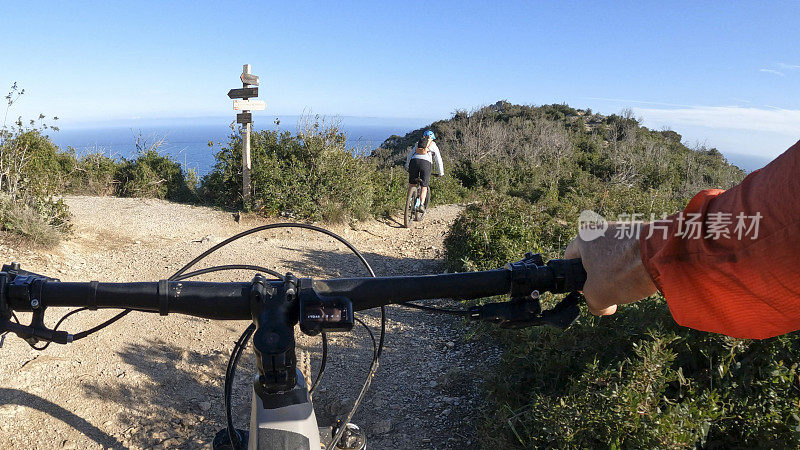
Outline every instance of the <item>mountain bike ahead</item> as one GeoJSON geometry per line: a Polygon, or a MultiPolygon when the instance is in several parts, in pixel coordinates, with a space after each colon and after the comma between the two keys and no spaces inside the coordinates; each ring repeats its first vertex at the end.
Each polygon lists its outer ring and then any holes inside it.
{"type": "Polygon", "coordinates": [[[377,277],[363,256],[348,242],[336,234],[312,225],[279,223],[261,226],[236,235],[207,250],[169,278],[154,282],[66,282],[22,270],[16,263],[3,266],[0,275],[0,333],[13,332],[28,342],[34,349],[43,350],[51,343],[66,344],[86,337],[134,311],[161,314],[183,314],[217,320],[247,320],[252,322],[236,342],[227,368],[224,386],[224,403],[228,425],[214,437],[213,448],[242,449],[327,449],[362,450],[366,448],[366,438],[359,428],[350,422],[376,371],[384,342],[385,305],[393,304],[493,323],[505,328],[549,325],[565,329],[579,316],[580,289],[587,277],[580,260],[550,260],[545,264],[540,255],[529,254],[522,260],[497,270],[420,276],[377,277]],[[231,242],[258,231],[283,227],[297,227],[318,231],[338,240],[356,254],[372,277],[319,280],[283,275],[257,265],[235,264],[188,271],[202,259],[231,242]],[[382,319],[379,340],[373,339],[373,360],[364,384],[350,412],[330,427],[318,427],[311,396],[323,375],[327,351],[327,333],[350,331],[356,323],[367,326],[354,314],[359,311],[380,307],[382,319]],[[247,343],[252,338],[257,369],[252,386],[250,431],[235,429],[231,416],[231,395],[236,366],[247,343]],[[295,324],[306,335],[322,335],[323,361],[315,381],[307,380],[299,368],[295,348],[295,324]],[[113,308],[124,310],[102,324],[76,334],[56,330],[65,318],[79,311],[113,308]],[[409,302],[416,300],[443,298],[471,299],[509,294],[510,301],[489,303],[458,310],[436,308],[409,302]],[[214,282],[186,281],[191,277],[224,270],[250,270],[258,272],[249,282],[214,282]],[[50,330],[44,323],[45,310],[50,307],[79,307],[68,313],[50,330]],[[543,310],[539,301],[540,292],[569,293],[553,309],[543,310]],[[31,312],[31,325],[21,324],[15,312],[31,312]]]}
{"type": "Polygon", "coordinates": [[[424,208],[416,208],[417,200],[421,197],[422,184],[422,180],[418,178],[409,190],[407,196],[404,211],[404,227],[409,229],[412,221],[422,221],[427,210],[428,204],[432,194],[430,186],[429,185],[428,190],[423,207],[424,208]]]}

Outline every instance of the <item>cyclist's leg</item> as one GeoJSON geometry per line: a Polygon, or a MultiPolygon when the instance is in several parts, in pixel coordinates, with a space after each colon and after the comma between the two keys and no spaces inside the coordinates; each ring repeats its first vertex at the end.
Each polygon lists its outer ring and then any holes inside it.
{"type": "Polygon", "coordinates": [[[420,198],[421,204],[425,205],[426,194],[427,196],[428,187],[431,175],[432,168],[432,164],[427,161],[420,161],[420,171],[422,176],[420,177],[421,181],[421,191],[420,198]]]}
{"type": "Polygon", "coordinates": [[[409,175],[408,184],[409,182],[409,191],[417,183],[417,179],[420,178],[421,174],[420,166],[419,164],[420,160],[416,158],[412,158],[409,163],[408,173],[409,175]]]}
{"type": "MultiPolygon", "coordinates": [[[[426,161],[416,158],[412,158],[409,164],[409,187],[407,195],[411,195],[412,190],[415,189],[418,184],[420,179],[424,176],[424,171],[423,166],[426,161]]],[[[418,197],[416,204],[411,206],[415,209],[419,207],[420,201],[418,197]]]]}

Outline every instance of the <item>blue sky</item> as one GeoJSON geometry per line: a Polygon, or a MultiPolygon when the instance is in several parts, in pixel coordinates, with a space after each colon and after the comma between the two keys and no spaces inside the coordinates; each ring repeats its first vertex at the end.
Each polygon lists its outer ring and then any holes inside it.
{"type": "Polygon", "coordinates": [[[156,118],[227,117],[233,114],[226,90],[237,87],[241,65],[248,62],[261,78],[260,98],[268,102],[265,116],[297,114],[310,110],[327,115],[431,119],[448,118],[454,109],[476,107],[502,99],[525,104],[564,103],[609,114],[629,107],[652,128],[668,126],[682,134],[688,143],[700,142],[730,152],[775,156],[800,138],[800,2],[467,2],[150,2],[4,2],[0,3],[0,33],[4,47],[0,68],[0,87],[17,82],[27,91],[11,113],[28,117],[41,113],[60,116],[64,127],[93,126],[156,118]]]}

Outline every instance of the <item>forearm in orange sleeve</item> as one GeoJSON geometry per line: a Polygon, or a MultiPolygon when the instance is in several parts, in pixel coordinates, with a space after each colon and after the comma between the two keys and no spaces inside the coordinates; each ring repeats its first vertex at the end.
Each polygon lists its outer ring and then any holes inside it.
{"type": "Polygon", "coordinates": [[[679,325],[744,338],[767,338],[800,329],[800,141],[764,168],[750,174],[738,185],[728,190],[708,190],[697,193],[683,212],[644,226],[639,240],[642,260],[657,287],[664,295],[674,318],[679,325]],[[687,224],[687,217],[702,223],[700,238],[687,224]],[[720,233],[720,229],[727,229],[727,235],[720,233]],[[749,226],[749,230],[740,227],[749,226]]]}

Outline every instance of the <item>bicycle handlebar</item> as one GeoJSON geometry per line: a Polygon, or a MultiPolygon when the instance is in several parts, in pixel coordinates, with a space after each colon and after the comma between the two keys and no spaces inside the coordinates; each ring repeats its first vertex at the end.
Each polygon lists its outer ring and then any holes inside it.
{"type": "MultiPolygon", "coordinates": [[[[251,283],[241,282],[159,281],[155,282],[112,283],[84,282],[46,282],[33,292],[41,306],[103,308],[119,308],[153,312],[158,312],[163,315],[174,313],[183,314],[218,320],[251,320],[249,294],[251,283]]],[[[309,281],[319,295],[330,297],[345,297],[352,301],[355,311],[415,300],[452,297],[466,299],[485,297],[509,293],[511,279],[509,269],[500,269],[491,271],[433,275],[366,278],[349,278],[320,280],[300,279],[300,287],[304,288],[309,281]]],[[[32,305],[24,297],[9,297],[9,307],[15,311],[33,311],[32,305]]],[[[270,281],[271,285],[276,289],[283,285],[282,281],[270,281]]]]}
{"type": "MultiPolygon", "coordinates": [[[[524,260],[506,268],[485,271],[432,275],[362,278],[347,278],[320,280],[300,279],[300,288],[312,287],[320,296],[348,297],[356,311],[416,300],[443,298],[472,299],[507,294],[522,296],[529,294],[534,290],[561,293],[580,290],[586,277],[579,260],[552,260],[546,265],[537,265],[536,261],[524,260]]],[[[161,314],[178,313],[219,320],[243,320],[251,318],[249,293],[251,282],[219,282],[173,281],[118,283],[80,282],[62,282],[52,279],[45,279],[31,287],[31,295],[43,306],[102,308],[118,308],[157,312],[161,314]]],[[[8,306],[15,311],[30,311],[34,309],[25,295],[14,295],[13,281],[8,296],[8,306]]],[[[17,278],[39,275],[18,271],[17,278]]],[[[282,281],[270,281],[273,288],[280,288],[282,281]]],[[[11,271],[10,266],[3,266],[3,272],[11,271]]]]}
{"type": "MultiPolygon", "coordinates": [[[[525,258],[502,269],[474,272],[434,275],[316,280],[298,279],[289,273],[281,280],[269,280],[257,273],[251,282],[209,282],[161,280],[156,282],[111,283],[89,282],[65,282],[21,270],[17,264],[3,266],[0,276],[0,333],[13,332],[37,349],[36,344],[41,341],[65,344],[84,337],[134,310],[162,314],[177,313],[219,320],[253,320],[250,330],[259,375],[254,383],[254,392],[263,399],[272,393],[289,392],[296,384],[295,324],[308,336],[328,331],[349,331],[355,323],[354,311],[417,300],[440,298],[472,299],[510,293],[511,301],[484,304],[460,311],[445,311],[510,328],[549,325],[565,329],[578,318],[580,297],[576,292],[582,288],[586,275],[580,260],[552,260],[544,264],[540,255],[527,254],[525,258]],[[74,335],[45,327],[44,316],[47,306],[98,308],[119,308],[127,310],[97,327],[74,335]],[[539,302],[539,292],[570,293],[552,309],[543,311],[539,302]],[[15,311],[32,311],[30,326],[13,321],[15,311]]],[[[377,346],[375,359],[381,353],[377,346]]],[[[377,366],[374,359],[371,374],[377,366]]],[[[430,309],[424,305],[408,305],[430,309]]]]}
{"type": "MultiPolygon", "coordinates": [[[[352,318],[352,312],[409,301],[442,298],[471,299],[510,294],[513,301],[485,305],[468,310],[470,317],[476,320],[486,320],[508,327],[550,324],[565,329],[578,315],[577,300],[569,297],[553,310],[543,312],[538,302],[538,292],[564,293],[582,290],[586,275],[580,260],[551,260],[545,265],[540,255],[527,254],[525,258],[502,269],[474,272],[433,275],[315,280],[309,278],[297,280],[292,277],[291,286],[280,280],[267,281],[260,278],[267,292],[260,294],[262,298],[276,292],[292,292],[292,311],[287,319],[291,323],[297,323],[302,314],[298,314],[297,306],[309,305],[309,321],[318,320],[317,328],[308,327],[303,330],[310,333],[321,330],[327,325],[326,308],[335,306],[337,314],[347,313],[352,318]],[[296,301],[295,289],[306,300],[296,301]]],[[[33,311],[36,331],[24,326],[31,336],[60,343],[70,342],[71,335],[46,329],[41,319],[46,306],[131,309],[162,314],[177,313],[218,320],[254,320],[254,282],[220,282],[170,281],[121,283],[79,282],[65,282],[20,270],[17,264],[3,266],[0,276],[0,327],[18,334],[25,332],[9,320],[13,311],[33,311]]]]}
{"type": "MultiPolygon", "coordinates": [[[[251,282],[223,282],[169,281],[163,280],[158,282],[113,283],[83,282],[47,282],[42,286],[40,302],[48,306],[85,307],[90,309],[107,308],[131,309],[159,313],[163,315],[175,313],[220,320],[242,320],[251,319],[249,296],[251,282]]],[[[32,311],[31,306],[25,304],[24,300],[17,299],[10,302],[12,309],[19,311],[32,311]]]]}

